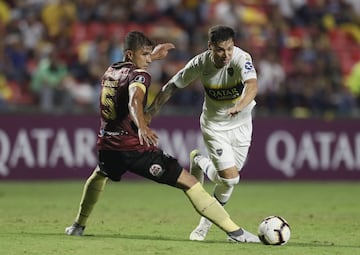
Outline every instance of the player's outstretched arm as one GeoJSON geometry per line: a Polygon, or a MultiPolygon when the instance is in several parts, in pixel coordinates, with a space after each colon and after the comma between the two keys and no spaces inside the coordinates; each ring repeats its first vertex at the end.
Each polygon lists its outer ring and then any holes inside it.
{"type": "Polygon", "coordinates": [[[153,50],[150,56],[152,61],[157,60],[164,59],[167,55],[169,50],[173,49],[175,48],[174,44],[170,43],[164,43],[162,44],[158,44],[153,50]]]}
{"type": "Polygon", "coordinates": [[[148,115],[146,117],[149,121],[150,123],[151,118],[157,114],[158,114],[161,108],[171,97],[178,89],[174,83],[166,83],[168,84],[164,85],[156,96],[154,100],[150,106],[145,110],[146,115],[148,115]]]}

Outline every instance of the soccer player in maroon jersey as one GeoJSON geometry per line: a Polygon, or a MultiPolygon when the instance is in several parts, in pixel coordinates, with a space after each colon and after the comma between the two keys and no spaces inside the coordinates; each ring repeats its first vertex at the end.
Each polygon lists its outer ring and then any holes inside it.
{"type": "Polygon", "coordinates": [[[166,154],[157,147],[158,135],[148,126],[149,118],[143,113],[147,100],[147,92],[151,82],[151,76],[146,70],[152,60],[164,58],[173,46],[172,44],[161,44],[153,49],[153,42],[141,32],[134,31],[127,34],[124,45],[124,61],[112,64],[104,73],[101,84],[100,106],[101,124],[97,142],[98,154],[98,165],[86,182],[84,188],[79,210],[74,223],[65,229],[66,235],[83,235],[87,220],[93,209],[108,179],[115,181],[120,181],[123,174],[129,171],[145,178],[183,190],[198,213],[205,217],[226,232],[230,240],[238,242],[250,242],[246,231],[233,222],[228,214],[218,201],[207,193],[197,179],[181,166],[176,159],[166,154]]]}

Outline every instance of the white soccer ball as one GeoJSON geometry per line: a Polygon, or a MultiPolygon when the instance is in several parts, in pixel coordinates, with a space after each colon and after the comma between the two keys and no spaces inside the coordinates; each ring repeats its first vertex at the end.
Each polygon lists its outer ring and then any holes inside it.
{"type": "Polygon", "coordinates": [[[258,236],[262,243],[268,245],[282,245],[286,244],[289,240],[291,235],[291,232],[289,224],[283,217],[277,216],[268,216],[261,222],[258,228],[258,236]]]}

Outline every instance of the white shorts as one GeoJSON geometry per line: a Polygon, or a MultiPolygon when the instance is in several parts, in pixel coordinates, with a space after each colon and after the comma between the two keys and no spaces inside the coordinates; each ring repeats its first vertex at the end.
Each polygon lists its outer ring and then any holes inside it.
{"type": "Polygon", "coordinates": [[[249,121],[234,129],[217,131],[212,130],[205,127],[201,127],[205,145],[209,156],[217,170],[219,171],[235,166],[240,172],[244,165],[246,160],[251,142],[252,134],[252,121],[250,118],[249,121]]]}

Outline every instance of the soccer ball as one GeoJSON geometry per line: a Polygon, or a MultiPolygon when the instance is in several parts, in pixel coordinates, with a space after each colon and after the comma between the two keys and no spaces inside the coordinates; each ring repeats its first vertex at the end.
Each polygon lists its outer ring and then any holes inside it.
{"type": "Polygon", "coordinates": [[[258,228],[258,236],[262,243],[268,245],[283,245],[287,243],[289,241],[291,233],[290,227],[287,221],[283,218],[279,216],[268,216],[261,222],[258,228]]]}

